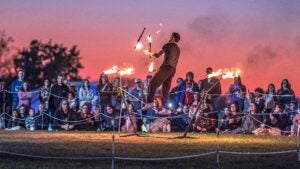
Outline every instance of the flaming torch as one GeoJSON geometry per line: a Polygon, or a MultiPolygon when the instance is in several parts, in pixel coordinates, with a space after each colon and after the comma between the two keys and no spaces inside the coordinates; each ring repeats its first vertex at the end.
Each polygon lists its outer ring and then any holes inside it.
{"type": "Polygon", "coordinates": [[[148,71],[150,73],[152,73],[157,70],[154,69],[154,62],[152,61],[149,66],[148,71]]]}
{"type": "Polygon", "coordinates": [[[152,39],[151,35],[148,35],[147,38],[148,44],[149,46],[148,51],[151,52],[152,40],[152,39]]]}
{"type": "Polygon", "coordinates": [[[135,50],[139,50],[143,48],[143,46],[141,42],[140,41],[146,29],[145,27],[144,27],[139,37],[138,38],[137,42],[134,48],[135,50]]]}

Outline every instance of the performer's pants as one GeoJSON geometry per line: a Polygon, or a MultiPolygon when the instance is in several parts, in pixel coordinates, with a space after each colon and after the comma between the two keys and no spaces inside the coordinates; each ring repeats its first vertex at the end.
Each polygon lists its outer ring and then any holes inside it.
{"type": "Polygon", "coordinates": [[[148,95],[148,103],[149,103],[153,102],[155,94],[157,88],[162,84],[162,88],[163,102],[166,103],[169,99],[169,91],[170,89],[173,76],[175,75],[176,69],[170,66],[162,66],[156,73],[150,82],[150,84],[148,90],[149,94],[148,95]]]}

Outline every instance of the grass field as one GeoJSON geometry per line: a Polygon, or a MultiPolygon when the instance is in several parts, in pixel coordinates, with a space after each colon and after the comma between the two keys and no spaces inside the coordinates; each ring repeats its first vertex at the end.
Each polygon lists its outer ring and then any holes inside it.
{"type": "MultiPolygon", "coordinates": [[[[297,149],[297,139],[293,137],[288,137],[284,136],[278,137],[264,136],[242,135],[221,135],[218,139],[215,134],[188,134],[192,138],[180,139],[174,139],[181,134],[179,133],[162,134],[151,134],[151,136],[157,136],[156,138],[152,137],[139,137],[135,136],[127,137],[121,137],[116,133],[115,151],[117,156],[128,157],[168,157],[188,155],[215,151],[218,142],[222,151],[257,152],[266,152],[297,149]]],[[[53,132],[51,133],[38,131],[36,132],[27,132],[23,131],[17,132],[8,132],[0,131],[0,150],[4,151],[27,154],[42,156],[60,157],[110,157],[112,152],[112,133],[106,132],[53,132]]],[[[289,153],[291,154],[269,155],[238,155],[220,154],[220,168],[225,169],[255,169],[259,168],[268,169],[289,169],[300,168],[297,153],[289,153]]],[[[111,159],[101,160],[49,160],[15,156],[2,153],[0,157],[0,168],[14,168],[35,169],[39,168],[46,169],[70,168],[91,169],[104,169],[111,168],[111,159]]],[[[187,169],[202,168],[217,168],[216,161],[216,154],[207,156],[189,159],[169,161],[150,162],[115,160],[115,169],[146,169],[150,168],[165,169],[183,168],[187,169]]]]}

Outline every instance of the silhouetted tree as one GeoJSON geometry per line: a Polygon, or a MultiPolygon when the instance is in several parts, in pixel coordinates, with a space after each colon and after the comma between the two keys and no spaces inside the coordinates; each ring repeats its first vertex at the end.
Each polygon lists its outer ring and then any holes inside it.
{"type": "Polygon", "coordinates": [[[8,80],[11,78],[13,70],[14,70],[13,65],[13,58],[10,56],[9,55],[12,47],[11,45],[14,41],[12,37],[6,35],[6,33],[4,30],[0,30],[0,76],[2,79],[6,79],[8,80]]]}
{"type": "Polygon", "coordinates": [[[83,68],[83,66],[80,61],[81,60],[80,53],[76,45],[73,46],[69,49],[61,44],[53,44],[51,40],[46,43],[42,43],[41,41],[36,40],[32,40],[28,48],[25,48],[18,52],[18,53],[14,59],[14,63],[16,68],[21,68],[25,70],[25,75],[26,79],[32,84],[34,88],[38,87],[42,82],[44,78],[55,79],[59,73],[65,75],[68,80],[81,80],[81,77],[79,75],[79,70],[83,68]]]}

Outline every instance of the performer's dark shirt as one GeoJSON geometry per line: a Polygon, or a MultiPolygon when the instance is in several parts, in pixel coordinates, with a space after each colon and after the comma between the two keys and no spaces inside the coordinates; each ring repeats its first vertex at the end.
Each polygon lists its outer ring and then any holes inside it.
{"type": "Polygon", "coordinates": [[[162,49],[165,55],[164,58],[164,60],[161,66],[170,66],[176,69],[177,64],[179,59],[180,51],[179,46],[178,48],[177,44],[173,43],[169,43],[165,44],[162,48],[162,49]]]}

